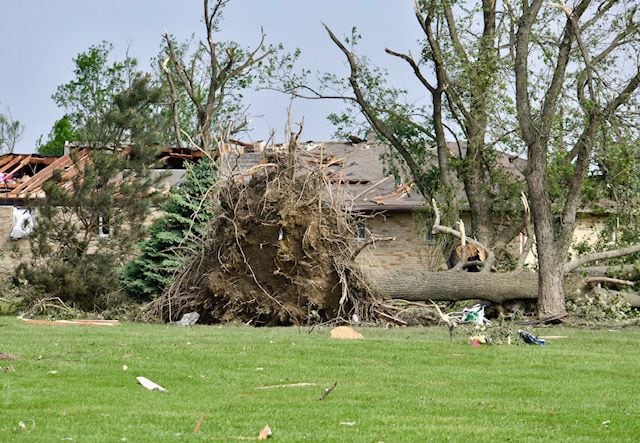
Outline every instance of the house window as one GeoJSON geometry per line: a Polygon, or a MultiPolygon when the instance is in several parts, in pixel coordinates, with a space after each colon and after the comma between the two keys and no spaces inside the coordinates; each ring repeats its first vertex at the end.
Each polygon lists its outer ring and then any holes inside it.
{"type": "Polygon", "coordinates": [[[98,221],[98,234],[100,238],[105,238],[109,237],[110,233],[109,219],[107,215],[100,215],[98,221]]]}
{"type": "Polygon", "coordinates": [[[355,237],[359,240],[366,240],[367,236],[367,231],[366,224],[364,220],[362,220],[357,222],[357,237],[355,237]]]}

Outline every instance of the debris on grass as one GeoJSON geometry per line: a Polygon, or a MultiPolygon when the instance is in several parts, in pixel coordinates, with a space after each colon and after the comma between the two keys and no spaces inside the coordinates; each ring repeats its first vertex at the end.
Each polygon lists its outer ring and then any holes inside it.
{"type": "Polygon", "coordinates": [[[333,385],[325,389],[319,399],[321,401],[325,399],[336,387],[337,385],[337,380],[333,385]]]}
{"type": "Polygon", "coordinates": [[[179,321],[174,323],[174,324],[182,326],[192,326],[196,324],[200,317],[200,316],[201,315],[196,312],[188,312],[190,313],[185,313],[179,321]]]}
{"type": "Polygon", "coordinates": [[[4,367],[0,367],[0,372],[15,372],[15,368],[12,366],[11,365],[4,367]]]}
{"type": "Polygon", "coordinates": [[[491,344],[491,338],[484,334],[478,334],[480,335],[475,335],[470,337],[469,342],[469,344],[473,347],[479,347],[482,345],[491,344]]]}
{"type": "Polygon", "coordinates": [[[139,376],[136,379],[140,385],[141,385],[147,389],[153,391],[167,392],[167,390],[161,386],[150,380],[145,377],[139,376]]]}
{"type": "Polygon", "coordinates": [[[356,422],[354,421],[344,421],[340,422],[340,425],[345,426],[355,426],[356,424],[356,422]]]}
{"type": "Polygon", "coordinates": [[[36,427],[36,423],[34,420],[30,419],[29,420],[21,421],[18,424],[18,430],[21,431],[28,432],[30,433],[34,431],[36,427]],[[31,424],[28,427],[27,423],[31,424]]]}
{"type": "Polygon", "coordinates": [[[90,326],[116,326],[121,323],[117,320],[48,320],[32,319],[19,317],[25,324],[36,325],[63,326],[71,325],[90,326]]]}
{"type": "Polygon", "coordinates": [[[317,384],[315,383],[301,382],[302,383],[283,384],[262,386],[256,387],[256,389],[261,390],[265,390],[281,388],[291,388],[300,387],[317,386],[317,384]]]}
{"type": "Polygon", "coordinates": [[[198,433],[199,432],[204,421],[205,417],[203,414],[199,419],[195,427],[193,432],[196,433],[198,433]]]}
{"type": "Polygon", "coordinates": [[[48,374],[51,375],[57,375],[58,373],[58,371],[56,370],[55,370],[48,371],[48,374]]]}
{"type": "Polygon", "coordinates": [[[268,424],[266,424],[264,428],[260,431],[258,438],[258,440],[266,440],[271,437],[272,433],[272,431],[268,424]]]}
{"type": "Polygon", "coordinates": [[[123,371],[127,371],[128,370],[128,366],[127,365],[123,365],[122,368],[123,371]]]}
{"type": "Polygon", "coordinates": [[[359,333],[352,328],[347,326],[339,326],[331,330],[331,338],[336,339],[364,339],[363,335],[359,333]]]}
{"type": "Polygon", "coordinates": [[[545,343],[545,339],[539,338],[527,331],[522,330],[518,330],[518,334],[523,341],[528,344],[533,345],[544,345],[545,343]]]}
{"type": "Polygon", "coordinates": [[[0,360],[8,361],[17,360],[17,356],[14,356],[16,355],[10,353],[0,352],[0,360]]]}

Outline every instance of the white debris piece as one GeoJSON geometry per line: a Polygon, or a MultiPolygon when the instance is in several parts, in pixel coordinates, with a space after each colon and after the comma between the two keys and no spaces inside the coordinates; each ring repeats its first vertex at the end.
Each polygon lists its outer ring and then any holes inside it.
{"type": "Polygon", "coordinates": [[[167,392],[167,390],[161,386],[143,376],[139,376],[135,378],[138,382],[140,384],[147,389],[152,391],[156,390],[162,392],[167,392]]]}

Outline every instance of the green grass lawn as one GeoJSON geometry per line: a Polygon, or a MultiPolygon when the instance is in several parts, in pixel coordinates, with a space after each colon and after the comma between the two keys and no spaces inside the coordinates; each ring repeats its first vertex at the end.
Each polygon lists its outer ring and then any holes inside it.
{"type": "Polygon", "coordinates": [[[365,341],[331,341],[328,330],[287,328],[207,327],[182,328],[177,326],[125,324],[116,327],[44,326],[26,325],[13,318],[0,317],[0,351],[17,355],[18,361],[0,361],[0,367],[12,366],[16,371],[0,372],[0,441],[132,441],[236,441],[238,437],[256,437],[267,422],[273,430],[273,441],[397,442],[410,441],[640,441],[639,330],[607,331],[548,329],[536,331],[544,335],[567,335],[543,347],[522,345],[470,347],[462,335],[450,342],[445,328],[362,329],[365,341]],[[140,374],[169,389],[167,393],[147,391],[135,381],[140,374]],[[324,401],[318,400],[323,390],[337,381],[337,387],[324,401]],[[257,388],[309,382],[312,386],[257,388]],[[193,432],[201,415],[205,417],[198,435],[193,432]]]}

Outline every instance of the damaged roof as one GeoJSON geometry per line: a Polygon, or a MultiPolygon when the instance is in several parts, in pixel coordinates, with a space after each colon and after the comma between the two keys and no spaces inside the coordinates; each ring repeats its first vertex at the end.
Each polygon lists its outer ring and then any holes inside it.
{"type": "MultiPolygon", "coordinates": [[[[73,179],[89,158],[89,150],[94,148],[76,144],[68,144],[74,154],[74,158],[68,153],[60,157],[50,157],[33,154],[8,154],[0,156],[0,204],[12,204],[22,202],[26,199],[37,199],[45,196],[42,185],[56,173],[62,178],[62,187],[69,190],[73,185],[73,179]]],[[[183,178],[185,173],[184,162],[193,162],[203,157],[203,152],[186,148],[163,148],[160,153],[158,164],[163,166],[154,170],[154,174],[165,174],[165,187],[171,187],[177,185],[183,178]]]]}
{"type": "MultiPolygon", "coordinates": [[[[311,142],[299,144],[299,158],[306,157],[316,162],[321,160],[330,173],[330,177],[336,189],[340,191],[348,208],[357,211],[411,211],[429,206],[412,181],[397,181],[395,177],[386,170],[384,158],[392,155],[392,149],[382,142],[363,142],[357,143],[327,142],[323,143],[311,142]]],[[[287,151],[285,145],[272,145],[265,147],[263,143],[257,147],[244,143],[240,145],[233,143],[225,148],[221,169],[230,175],[240,174],[265,161],[265,155],[272,151],[281,152],[287,151]]],[[[524,179],[520,168],[527,162],[523,159],[502,154],[499,158],[499,164],[519,180],[524,179]]],[[[457,157],[466,155],[465,145],[459,147],[457,143],[449,143],[452,156],[457,157]]],[[[437,155],[435,149],[427,151],[427,164],[437,165],[437,155]]],[[[459,195],[460,201],[466,203],[463,188],[460,184],[459,195]]]]}
{"type": "MultiPolygon", "coordinates": [[[[372,141],[357,143],[331,142],[309,142],[300,144],[298,154],[300,158],[315,162],[321,161],[330,173],[330,179],[342,196],[347,207],[356,211],[411,211],[428,206],[412,182],[399,182],[386,170],[384,159],[392,154],[391,148],[383,143],[372,141]]],[[[75,162],[68,153],[61,157],[45,157],[37,155],[11,154],[0,156],[0,204],[9,204],[29,198],[44,198],[43,184],[58,172],[63,180],[63,187],[70,189],[73,184],[72,180],[89,156],[89,150],[95,148],[80,144],[68,144],[67,152],[74,151],[75,162]]],[[[229,176],[240,175],[248,179],[246,172],[266,161],[265,157],[270,153],[286,151],[286,144],[264,146],[265,142],[245,143],[234,140],[220,148],[220,174],[229,176]]],[[[164,166],[156,171],[165,174],[165,188],[172,187],[180,183],[185,173],[184,162],[194,162],[205,155],[200,151],[186,148],[163,148],[158,162],[164,166]]],[[[519,169],[527,161],[504,154],[499,157],[500,165],[520,179],[522,175],[519,169]]],[[[453,157],[464,156],[466,152],[465,146],[460,147],[455,143],[449,143],[453,157]]],[[[436,166],[437,160],[435,149],[427,152],[429,162],[436,166]]],[[[462,201],[466,201],[461,186],[459,196],[462,201]]]]}

